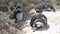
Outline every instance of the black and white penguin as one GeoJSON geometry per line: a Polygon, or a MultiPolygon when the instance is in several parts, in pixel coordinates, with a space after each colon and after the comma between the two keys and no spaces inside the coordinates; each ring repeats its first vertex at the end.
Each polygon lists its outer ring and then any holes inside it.
{"type": "Polygon", "coordinates": [[[37,29],[45,27],[47,27],[47,19],[45,15],[37,13],[38,14],[33,15],[30,22],[30,26],[33,28],[37,29]]]}
{"type": "Polygon", "coordinates": [[[16,23],[20,22],[24,20],[24,15],[22,10],[20,6],[18,6],[17,8],[16,6],[16,11],[15,9],[13,13],[10,17],[10,19],[15,19],[15,23],[16,23]]]}
{"type": "Polygon", "coordinates": [[[54,6],[53,6],[49,3],[45,2],[41,2],[43,3],[40,3],[35,6],[35,10],[41,12],[45,10],[47,11],[51,11],[52,10],[54,12],[56,12],[54,6]]]}

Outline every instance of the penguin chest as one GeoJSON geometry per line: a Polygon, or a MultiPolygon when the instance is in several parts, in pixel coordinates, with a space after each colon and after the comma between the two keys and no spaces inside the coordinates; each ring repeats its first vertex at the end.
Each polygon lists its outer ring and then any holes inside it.
{"type": "Polygon", "coordinates": [[[36,22],[37,27],[43,27],[45,25],[41,22],[36,22]]]}
{"type": "Polygon", "coordinates": [[[16,15],[17,21],[22,21],[23,19],[23,14],[21,13],[19,13],[16,15]]]}

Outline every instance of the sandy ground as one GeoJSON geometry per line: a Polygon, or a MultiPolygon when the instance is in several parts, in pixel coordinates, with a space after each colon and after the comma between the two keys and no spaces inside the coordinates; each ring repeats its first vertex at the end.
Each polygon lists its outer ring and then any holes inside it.
{"type": "MultiPolygon", "coordinates": [[[[0,34],[60,34],[60,10],[56,10],[56,12],[47,12],[47,11],[46,12],[43,12],[44,15],[47,17],[48,20],[48,22],[47,22],[49,26],[48,26],[49,28],[46,28],[45,30],[35,31],[34,33],[33,30],[31,28],[30,25],[29,25],[30,19],[27,19],[27,20],[21,23],[14,23],[14,20],[11,20],[9,19],[9,15],[6,15],[6,13],[5,12],[0,12],[0,34]],[[22,29],[21,29],[21,26],[23,26],[22,29]],[[23,27],[24,27],[24,28],[23,27]],[[21,30],[20,30],[21,29],[21,30]]],[[[32,13],[32,14],[35,13],[35,10],[30,10],[34,12],[29,12],[32,13]]],[[[25,17],[27,17],[30,18],[30,15],[28,14],[28,16],[25,17]]]]}

